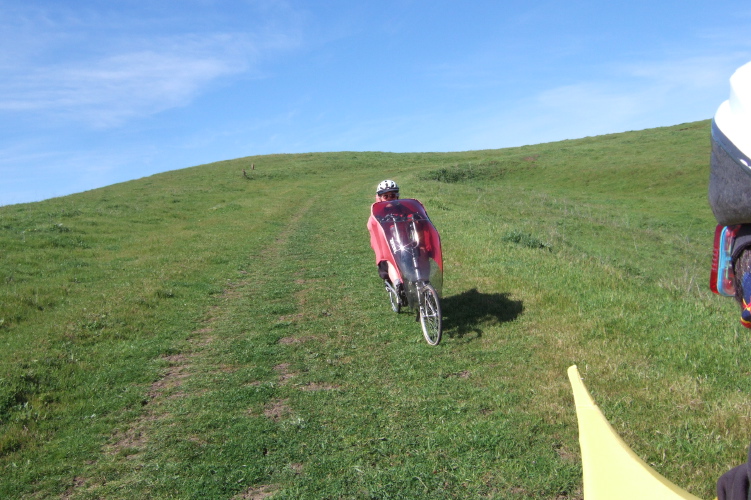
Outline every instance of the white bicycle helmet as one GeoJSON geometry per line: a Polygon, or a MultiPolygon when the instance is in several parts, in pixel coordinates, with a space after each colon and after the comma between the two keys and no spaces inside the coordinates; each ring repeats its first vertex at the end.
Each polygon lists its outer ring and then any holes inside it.
{"type": "Polygon", "coordinates": [[[384,180],[378,184],[376,194],[378,195],[382,195],[388,192],[394,192],[399,193],[399,186],[392,180],[388,179],[384,180]]]}

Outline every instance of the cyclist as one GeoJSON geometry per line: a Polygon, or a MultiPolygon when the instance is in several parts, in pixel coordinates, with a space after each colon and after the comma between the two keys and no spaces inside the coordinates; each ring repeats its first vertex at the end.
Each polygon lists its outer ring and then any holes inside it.
{"type": "MultiPolygon", "coordinates": [[[[709,201],[718,223],[724,226],[740,224],[734,240],[731,258],[734,274],[734,295],[741,308],[741,325],[751,329],[751,209],[748,178],[751,150],[748,140],[748,125],[751,119],[751,110],[748,90],[751,86],[751,63],[746,63],[730,77],[731,98],[720,105],[712,120],[709,201]]],[[[746,500],[751,498],[751,448],[746,463],[732,469],[721,476],[717,483],[717,499],[722,500],[746,500]]]]}
{"type": "MultiPolygon", "coordinates": [[[[741,307],[741,324],[747,328],[751,328],[751,224],[742,224],[735,239],[732,256],[734,275],[735,298],[741,307]]],[[[749,448],[748,461],[724,473],[717,482],[717,500],[746,500],[751,497],[751,448],[749,448]]]]}
{"type": "MultiPolygon", "coordinates": [[[[388,261],[387,256],[390,255],[390,249],[386,245],[382,238],[377,238],[380,230],[379,224],[371,214],[367,224],[370,235],[370,244],[375,253],[376,262],[380,278],[385,280],[389,280],[402,295],[403,287],[399,273],[392,263],[388,261]]],[[[399,186],[393,180],[387,179],[379,183],[376,189],[375,201],[378,202],[390,201],[399,199],[399,186]]]]}

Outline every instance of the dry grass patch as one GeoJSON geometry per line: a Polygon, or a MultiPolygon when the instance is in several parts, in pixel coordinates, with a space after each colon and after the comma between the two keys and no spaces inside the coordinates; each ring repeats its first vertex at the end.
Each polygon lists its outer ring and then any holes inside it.
{"type": "Polygon", "coordinates": [[[268,402],[264,409],[264,415],[268,418],[275,422],[278,422],[291,413],[291,409],[288,405],[288,399],[279,399],[268,402]]]}
{"type": "Polygon", "coordinates": [[[73,477],[72,485],[62,494],[61,499],[64,500],[68,500],[72,498],[79,489],[85,486],[87,479],[79,476],[73,477]]]}
{"type": "Polygon", "coordinates": [[[271,497],[275,491],[276,487],[272,485],[264,485],[252,487],[240,494],[235,496],[234,499],[241,500],[262,500],[271,497]]]}

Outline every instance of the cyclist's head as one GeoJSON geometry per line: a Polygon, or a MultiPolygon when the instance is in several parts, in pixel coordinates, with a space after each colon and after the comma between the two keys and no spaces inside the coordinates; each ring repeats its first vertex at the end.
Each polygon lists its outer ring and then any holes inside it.
{"type": "Polygon", "coordinates": [[[382,200],[399,199],[399,186],[392,180],[388,179],[379,183],[377,187],[376,193],[378,200],[382,200]]]}

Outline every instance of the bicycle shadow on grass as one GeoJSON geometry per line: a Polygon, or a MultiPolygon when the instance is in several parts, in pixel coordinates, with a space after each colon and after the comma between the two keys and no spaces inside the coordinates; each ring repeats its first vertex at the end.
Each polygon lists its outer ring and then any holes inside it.
{"type": "Polygon", "coordinates": [[[444,332],[451,338],[460,338],[473,333],[479,338],[483,333],[482,327],[497,324],[513,321],[524,311],[523,302],[509,299],[508,294],[502,293],[484,294],[474,288],[460,294],[441,298],[441,304],[444,332]]]}

